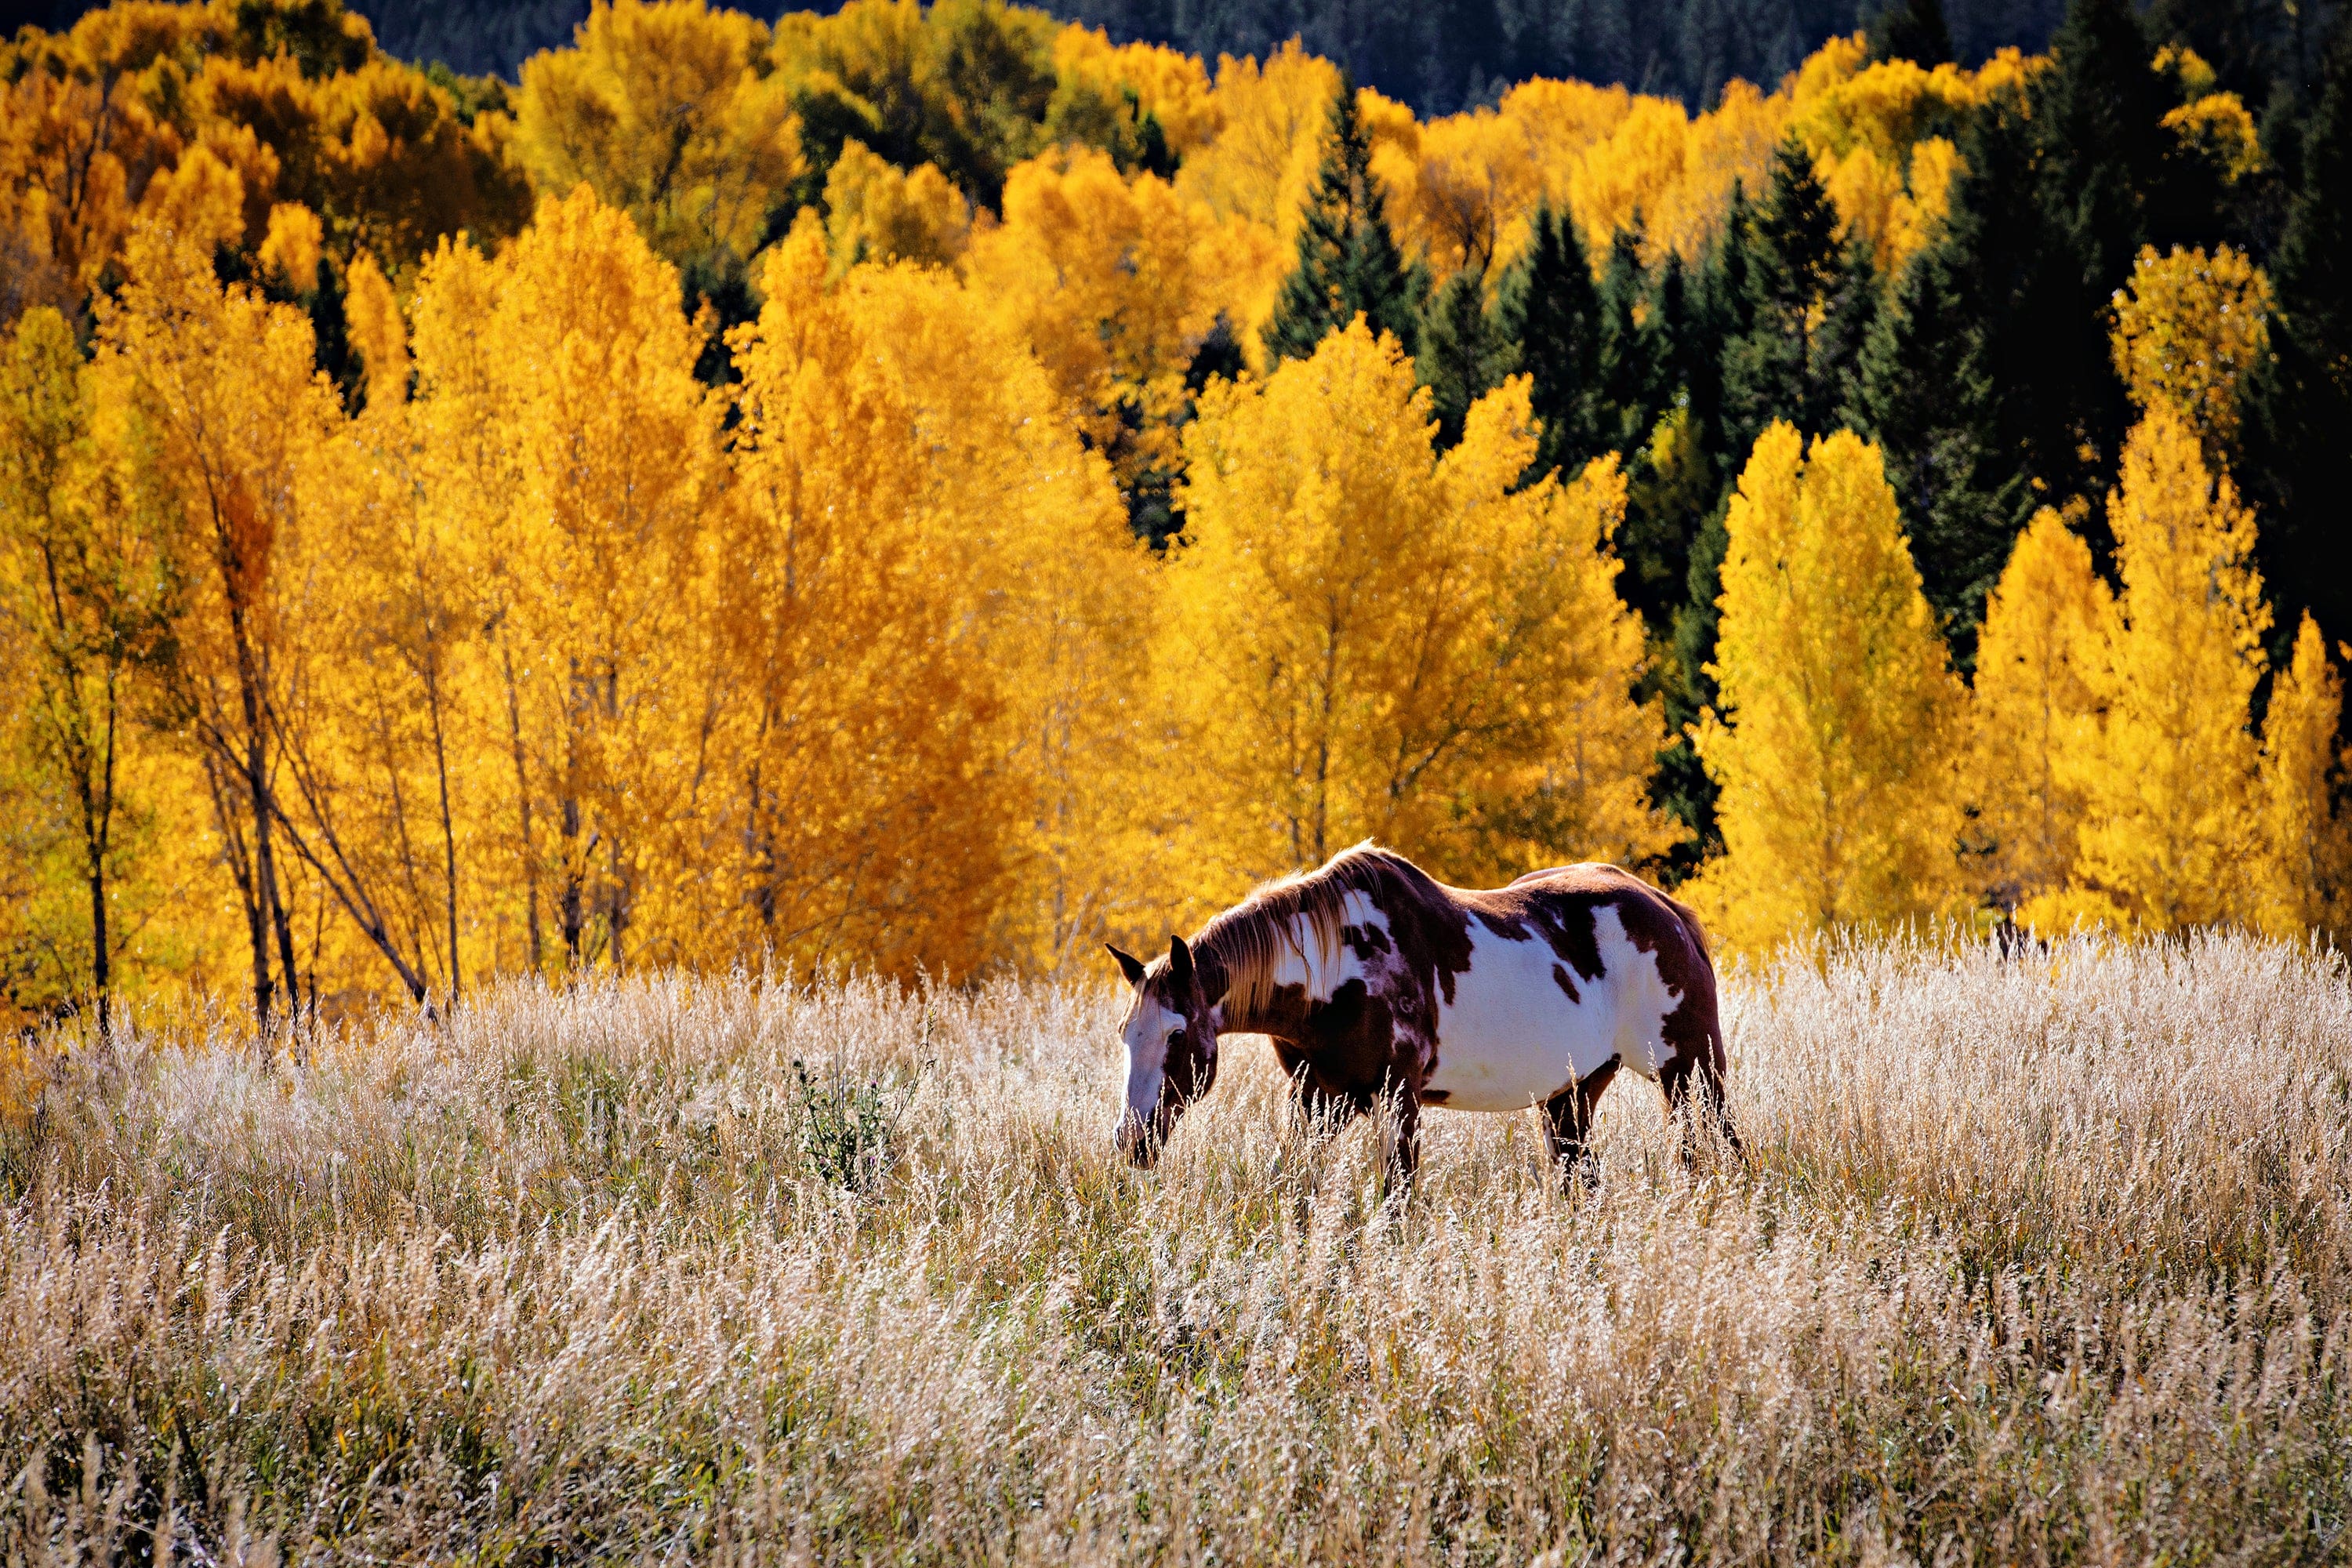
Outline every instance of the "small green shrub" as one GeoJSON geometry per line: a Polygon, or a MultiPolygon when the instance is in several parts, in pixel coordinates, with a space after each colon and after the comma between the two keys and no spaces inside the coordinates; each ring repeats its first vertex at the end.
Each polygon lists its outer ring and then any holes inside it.
{"type": "Polygon", "coordinates": [[[861,1194],[879,1190],[902,1153],[899,1132],[913,1098],[913,1084],[856,1079],[838,1062],[823,1074],[813,1074],[803,1060],[793,1062],[797,1082],[795,1107],[801,1152],[810,1169],[830,1184],[861,1194]]]}

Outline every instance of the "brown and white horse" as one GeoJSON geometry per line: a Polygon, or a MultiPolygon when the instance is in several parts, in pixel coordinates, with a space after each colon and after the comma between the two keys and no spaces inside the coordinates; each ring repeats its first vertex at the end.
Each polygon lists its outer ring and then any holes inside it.
{"type": "Polygon", "coordinates": [[[1583,864],[1531,873],[1496,891],[1444,887],[1400,855],[1365,844],[1339,854],[1320,869],[1265,886],[1149,964],[1111,948],[1136,995],[1121,1034],[1129,1054],[1128,1092],[1118,1138],[1138,1164],[1150,1163],[1183,1110],[1213,1085],[1223,1034],[1268,1035],[1305,1110],[1348,1119],[1392,1097],[1396,1110],[1395,1168],[1409,1177],[1417,1160],[1419,1114],[1423,1106],[1502,1113],[1540,1105],[1555,1160],[1580,1162],[1596,1102],[1622,1068],[1660,1083],[1672,1112],[1692,1110],[1695,1093],[1735,1150],[1738,1141],[1723,1107],[1724,1055],[1713,966],[1696,915],[1640,879],[1609,865],[1583,864]]]}

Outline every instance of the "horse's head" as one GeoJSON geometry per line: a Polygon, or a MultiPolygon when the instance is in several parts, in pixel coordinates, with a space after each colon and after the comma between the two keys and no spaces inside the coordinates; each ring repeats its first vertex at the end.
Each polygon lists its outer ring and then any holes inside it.
{"type": "Polygon", "coordinates": [[[1117,1132],[1118,1142],[1138,1166],[1150,1166],[1189,1102],[1208,1091],[1215,1078],[1218,1057],[1217,994],[1213,994],[1183,939],[1172,936],[1167,961],[1150,966],[1115,947],[1109,949],[1137,994],[1121,1031],[1129,1060],[1127,1099],[1117,1132]]]}

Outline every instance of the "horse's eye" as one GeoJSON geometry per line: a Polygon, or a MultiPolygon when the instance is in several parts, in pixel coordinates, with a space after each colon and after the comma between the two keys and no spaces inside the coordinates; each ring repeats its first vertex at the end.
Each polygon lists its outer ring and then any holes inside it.
{"type": "Polygon", "coordinates": [[[1182,1047],[1185,1042],[1186,1031],[1181,1027],[1169,1034],[1167,1045],[1172,1049],[1182,1047]]]}

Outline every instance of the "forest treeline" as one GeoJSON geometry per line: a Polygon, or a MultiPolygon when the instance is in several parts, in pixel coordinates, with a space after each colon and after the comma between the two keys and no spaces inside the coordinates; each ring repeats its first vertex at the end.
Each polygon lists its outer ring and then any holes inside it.
{"type": "Polygon", "coordinates": [[[47,1017],[103,997],[245,997],[261,1018],[382,994],[430,1002],[501,974],[764,962],[1057,973],[1107,937],[1141,942],[1369,834],[1468,884],[1576,858],[1615,858],[1675,880],[1732,942],[1912,917],[2338,930],[2351,867],[2339,732],[2352,327],[2347,320],[2347,54],[2246,99],[2203,54],[2115,0],[2077,0],[2047,52],[1953,65],[1933,0],[1820,47],[1769,90],[1734,80],[1701,115],[1674,98],[1538,78],[1468,113],[1427,119],[1297,45],[1218,64],[981,0],[866,1],[770,26],[688,0],[605,5],[510,87],[407,67],[331,0],[121,4],[5,46],[0,209],[0,984],[16,1016],[47,1017]]]}
{"type": "MultiPolygon", "coordinates": [[[[1728,80],[1777,81],[1822,42],[1870,21],[1878,8],[1869,0],[1443,0],[1370,5],[1325,0],[1055,0],[1043,7],[1058,19],[1106,29],[1114,41],[1163,44],[1213,63],[1220,55],[1265,57],[1291,38],[1426,116],[1494,102],[1514,83],[1533,77],[1577,78],[1677,97],[1695,109],[1712,103],[1728,80]]],[[[400,58],[513,82],[522,63],[539,50],[563,47],[590,10],[586,0],[357,0],[383,48],[400,58]]],[[[1947,9],[1952,57],[1971,65],[2007,47],[2039,50],[2063,14],[2063,0],[1953,0],[1947,9]]],[[[2294,7],[2242,4],[2230,20],[2201,27],[2197,44],[2225,70],[2238,61],[2231,44],[2242,36],[2270,69],[2270,58],[2313,26],[2294,7]]],[[[28,23],[62,32],[93,5],[86,0],[0,0],[0,31],[28,23]]],[[[2175,5],[2192,26],[2217,7],[2175,5]]],[[[767,20],[784,7],[742,6],[767,20]]]]}

